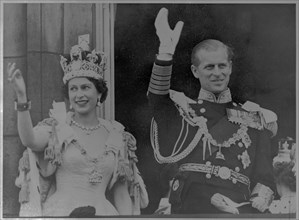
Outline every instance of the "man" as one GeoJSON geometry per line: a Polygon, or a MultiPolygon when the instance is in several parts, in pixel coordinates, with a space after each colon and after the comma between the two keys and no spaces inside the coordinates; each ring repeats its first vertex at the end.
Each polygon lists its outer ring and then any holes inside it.
{"type": "Polygon", "coordinates": [[[156,58],[153,68],[148,91],[148,97],[154,113],[151,129],[151,141],[156,160],[161,164],[172,164],[178,167],[178,171],[172,180],[172,184],[170,193],[171,213],[222,213],[263,212],[267,209],[272,200],[274,188],[270,147],[270,137],[277,133],[276,115],[271,111],[261,108],[257,104],[250,102],[240,105],[233,103],[228,85],[232,69],[232,50],[220,41],[211,39],[205,40],[194,47],[192,54],[192,62],[191,69],[194,76],[199,79],[201,87],[197,101],[187,97],[182,93],[170,90],[170,83],[172,67],[172,58],[184,23],[179,21],[173,30],[168,26],[168,9],[162,8],[158,14],[155,22],[156,32],[160,41],[159,53],[156,58]]]}

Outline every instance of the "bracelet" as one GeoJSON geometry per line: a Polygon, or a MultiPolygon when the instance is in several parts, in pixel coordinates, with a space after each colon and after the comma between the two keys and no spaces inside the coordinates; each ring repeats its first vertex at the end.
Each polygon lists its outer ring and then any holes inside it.
{"type": "Polygon", "coordinates": [[[19,102],[15,101],[15,109],[16,111],[20,111],[21,112],[26,111],[31,109],[31,101],[29,100],[28,102],[24,103],[17,103],[19,102]]]}

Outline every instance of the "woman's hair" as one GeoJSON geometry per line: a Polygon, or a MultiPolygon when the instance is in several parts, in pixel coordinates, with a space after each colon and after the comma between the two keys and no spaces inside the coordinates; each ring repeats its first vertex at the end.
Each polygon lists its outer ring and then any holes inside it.
{"type": "MultiPolygon", "coordinates": [[[[102,103],[106,100],[108,93],[108,88],[106,83],[107,82],[102,79],[100,79],[98,80],[90,77],[86,77],[89,81],[93,83],[99,93],[103,95],[101,96],[100,100],[100,103],[102,103]]],[[[66,98],[69,100],[68,86],[69,82],[67,82],[67,83],[63,85],[63,92],[66,98]]]]}
{"type": "Polygon", "coordinates": [[[283,184],[289,187],[291,191],[296,192],[296,178],[293,172],[292,171],[294,164],[293,162],[279,162],[275,163],[273,171],[274,171],[274,178],[276,183],[279,184],[283,184]]]}

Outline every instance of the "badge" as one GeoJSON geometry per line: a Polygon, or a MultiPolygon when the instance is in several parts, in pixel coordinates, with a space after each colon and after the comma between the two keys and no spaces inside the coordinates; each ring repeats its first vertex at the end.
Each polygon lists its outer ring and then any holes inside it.
{"type": "Polygon", "coordinates": [[[243,169],[246,169],[250,164],[251,163],[250,158],[246,149],[242,154],[243,155],[238,155],[238,159],[241,160],[242,164],[243,164],[243,169]]]}

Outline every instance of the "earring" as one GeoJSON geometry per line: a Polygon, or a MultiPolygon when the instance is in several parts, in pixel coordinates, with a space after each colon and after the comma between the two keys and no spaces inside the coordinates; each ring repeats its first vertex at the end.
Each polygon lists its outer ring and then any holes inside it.
{"type": "Polygon", "coordinates": [[[101,104],[99,97],[97,100],[97,106],[99,106],[100,107],[102,103],[101,104]]]}
{"type": "Polygon", "coordinates": [[[73,109],[72,105],[70,104],[69,108],[72,109],[73,109]]]}

